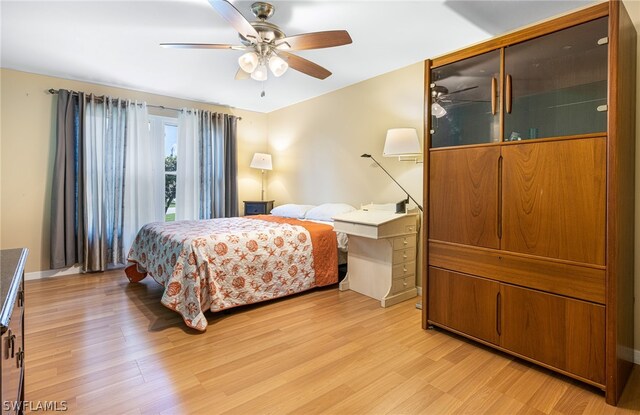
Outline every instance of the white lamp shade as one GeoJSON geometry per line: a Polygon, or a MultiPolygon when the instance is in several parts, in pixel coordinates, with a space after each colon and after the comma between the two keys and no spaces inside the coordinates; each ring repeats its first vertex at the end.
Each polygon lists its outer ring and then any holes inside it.
{"type": "Polygon", "coordinates": [[[254,52],[249,52],[242,55],[238,60],[239,65],[243,71],[248,72],[246,73],[251,73],[257,68],[259,60],[257,54],[254,52]]]}
{"type": "Polygon", "coordinates": [[[274,76],[278,77],[282,75],[287,71],[288,67],[288,63],[277,55],[273,55],[269,60],[269,67],[272,72],[274,76]]]}
{"type": "Polygon", "coordinates": [[[251,77],[253,79],[259,81],[263,81],[267,80],[268,74],[266,65],[262,64],[258,65],[256,69],[252,72],[251,77]]]}
{"type": "Polygon", "coordinates": [[[447,112],[439,103],[435,102],[431,105],[432,115],[436,117],[436,118],[440,118],[447,114],[447,112]]]}
{"type": "Polygon", "coordinates": [[[250,167],[263,170],[272,170],[272,158],[270,154],[262,153],[255,153],[251,162],[250,167]]]}
{"type": "Polygon", "coordinates": [[[388,157],[394,157],[412,155],[417,155],[421,154],[421,148],[417,132],[414,128],[397,128],[393,129],[388,129],[383,152],[383,156],[388,157]]]}

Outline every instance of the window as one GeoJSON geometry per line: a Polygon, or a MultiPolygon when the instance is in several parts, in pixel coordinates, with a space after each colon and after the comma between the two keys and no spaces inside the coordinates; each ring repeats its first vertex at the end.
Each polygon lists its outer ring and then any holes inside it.
{"type": "Polygon", "coordinates": [[[178,124],[176,118],[153,116],[149,116],[151,134],[154,140],[163,143],[164,151],[164,160],[165,170],[164,172],[165,186],[164,207],[165,211],[165,221],[175,221],[176,194],[177,174],[177,142],[178,124]]]}

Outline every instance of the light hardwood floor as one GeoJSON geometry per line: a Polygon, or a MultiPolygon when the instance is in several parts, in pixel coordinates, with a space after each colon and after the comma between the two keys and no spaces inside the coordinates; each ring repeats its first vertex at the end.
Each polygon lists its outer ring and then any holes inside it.
{"type": "Polygon", "coordinates": [[[186,328],[180,317],[160,304],[161,287],[149,278],[138,284],[129,284],[121,271],[26,282],[26,400],[67,400],[70,414],[260,414],[264,413],[403,414],[485,413],[492,414],[619,414],[640,412],[640,370],[637,366],[618,408],[605,405],[602,393],[595,389],[441,331],[422,331],[415,301],[408,301],[383,310],[377,301],[351,291],[339,292],[334,286],[272,302],[235,309],[225,313],[208,314],[209,327],[202,335],[186,328]]]}

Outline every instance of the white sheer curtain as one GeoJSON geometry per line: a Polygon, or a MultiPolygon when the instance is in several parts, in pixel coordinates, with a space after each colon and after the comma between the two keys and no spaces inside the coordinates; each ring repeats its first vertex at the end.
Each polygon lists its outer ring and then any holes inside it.
{"type": "Polygon", "coordinates": [[[83,157],[81,172],[83,180],[78,182],[83,203],[83,220],[79,221],[84,229],[82,271],[87,272],[100,271],[126,265],[128,252],[132,242],[139,229],[146,223],[164,220],[164,164],[162,143],[154,143],[151,138],[146,104],[105,97],[99,100],[91,95],[86,102],[83,137],[80,146],[83,157]]]}
{"type": "Polygon", "coordinates": [[[92,95],[86,101],[84,139],[82,145],[84,163],[82,167],[82,175],[84,179],[83,199],[84,203],[84,239],[83,248],[84,252],[82,268],[84,272],[103,271],[112,265],[125,263],[122,244],[123,196],[124,184],[124,159],[126,120],[124,103],[107,97],[100,102],[92,95]]]}
{"type": "Polygon", "coordinates": [[[200,219],[200,180],[199,117],[198,110],[188,110],[184,109],[179,113],[178,120],[177,159],[176,207],[176,220],[193,220],[200,219]]]}
{"type": "Polygon", "coordinates": [[[141,227],[146,223],[164,221],[164,164],[162,143],[152,141],[149,126],[149,119],[146,103],[135,103],[128,105],[126,114],[127,120],[124,185],[123,251],[127,255],[134,238],[141,227]]]}

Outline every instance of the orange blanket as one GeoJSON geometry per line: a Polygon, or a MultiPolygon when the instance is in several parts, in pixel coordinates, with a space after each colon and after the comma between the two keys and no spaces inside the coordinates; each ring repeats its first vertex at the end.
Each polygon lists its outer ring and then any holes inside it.
{"type": "Polygon", "coordinates": [[[256,219],[278,223],[285,223],[303,227],[310,233],[313,249],[313,256],[316,286],[323,286],[333,284],[338,281],[338,275],[337,238],[332,226],[313,222],[267,215],[256,215],[254,216],[245,216],[249,219],[256,219]]]}

